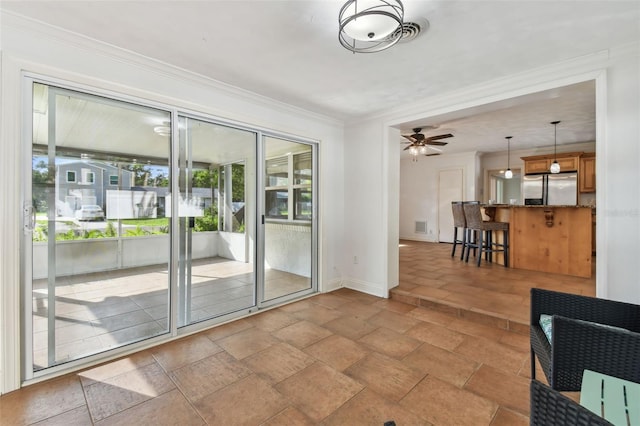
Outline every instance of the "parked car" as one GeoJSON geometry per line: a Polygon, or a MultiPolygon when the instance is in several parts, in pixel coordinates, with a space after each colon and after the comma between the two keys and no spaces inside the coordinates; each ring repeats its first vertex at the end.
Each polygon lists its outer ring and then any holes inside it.
{"type": "Polygon", "coordinates": [[[83,205],[79,210],[75,211],[75,215],[76,219],[89,221],[94,220],[98,220],[103,221],[105,217],[103,210],[99,205],[83,205]]]}

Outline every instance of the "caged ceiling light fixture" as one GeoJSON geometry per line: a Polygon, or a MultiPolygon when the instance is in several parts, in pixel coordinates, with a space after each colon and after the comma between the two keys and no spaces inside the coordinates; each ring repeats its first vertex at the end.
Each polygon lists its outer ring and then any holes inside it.
{"type": "Polygon", "coordinates": [[[553,122],[549,123],[554,125],[554,160],[550,167],[550,171],[552,174],[556,174],[560,172],[560,166],[557,160],[557,124],[561,122],[559,121],[555,121],[553,122]]]}
{"type": "Polygon", "coordinates": [[[510,141],[512,137],[513,136],[508,136],[504,138],[506,138],[508,143],[508,167],[505,173],[505,179],[512,179],[513,175],[513,173],[511,169],[510,168],[510,141]]]}
{"type": "Polygon", "coordinates": [[[403,36],[404,7],[400,0],[349,0],[342,7],[339,14],[339,40],[342,46],[354,53],[370,53],[382,51],[396,44],[403,36]]]}

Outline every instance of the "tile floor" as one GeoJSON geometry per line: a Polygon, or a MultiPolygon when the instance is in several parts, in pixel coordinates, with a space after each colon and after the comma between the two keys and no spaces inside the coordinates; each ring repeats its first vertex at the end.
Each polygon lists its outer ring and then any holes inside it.
{"type": "Polygon", "coordinates": [[[135,425],[380,425],[391,419],[399,425],[528,425],[529,339],[517,326],[528,314],[527,291],[533,285],[586,293],[594,292],[592,281],[490,266],[474,267],[450,258],[450,245],[402,242],[400,298],[422,306],[376,297],[345,289],[315,296],[248,317],[87,370],[33,385],[0,397],[0,417],[2,425],[135,425]],[[516,326],[509,328],[509,315],[516,326]]]}
{"type": "MultiPolygon", "coordinates": [[[[58,278],[56,289],[55,360],[50,362],[48,358],[48,296],[46,280],[35,280],[33,294],[33,324],[34,364],[36,369],[75,359],[146,338],[166,333],[168,329],[168,275],[166,267],[151,266],[58,278]]],[[[253,265],[218,257],[197,260],[192,263],[192,285],[190,323],[215,317],[254,306],[253,265]]],[[[269,299],[309,288],[311,284],[309,278],[269,268],[265,274],[265,295],[269,299]]]]}

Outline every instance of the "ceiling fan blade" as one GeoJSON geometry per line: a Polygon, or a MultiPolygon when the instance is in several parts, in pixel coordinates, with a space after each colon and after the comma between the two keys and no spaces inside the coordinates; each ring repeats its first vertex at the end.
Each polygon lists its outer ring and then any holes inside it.
{"type": "Polygon", "coordinates": [[[442,155],[439,153],[434,153],[430,154],[425,154],[425,156],[431,156],[442,155]]]}
{"type": "Polygon", "coordinates": [[[448,144],[447,142],[433,141],[428,141],[424,143],[427,145],[442,146],[446,146],[448,144]]]}
{"type": "Polygon", "coordinates": [[[407,139],[412,143],[416,142],[415,141],[415,139],[410,135],[402,135],[403,137],[407,139]]]}
{"type": "Polygon", "coordinates": [[[441,134],[443,135],[438,135],[426,138],[427,141],[437,140],[449,138],[454,136],[451,134],[441,134]]]}
{"type": "Polygon", "coordinates": [[[413,145],[411,145],[407,146],[407,147],[402,150],[405,151],[411,148],[413,145]]]}

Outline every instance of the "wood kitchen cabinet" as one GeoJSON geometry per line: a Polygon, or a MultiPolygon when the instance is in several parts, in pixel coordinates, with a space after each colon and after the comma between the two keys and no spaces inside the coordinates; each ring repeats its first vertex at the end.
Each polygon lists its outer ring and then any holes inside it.
{"type": "Polygon", "coordinates": [[[596,164],[596,160],[595,153],[586,153],[580,158],[579,179],[579,191],[582,193],[588,193],[596,191],[596,180],[595,176],[596,164]]]}
{"type": "Polygon", "coordinates": [[[565,172],[578,171],[580,159],[583,152],[570,152],[568,153],[558,153],[555,157],[553,154],[532,156],[526,157],[521,157],[525,165],[525,174],[532,174],[549,172],[549,169],[555,158],[559,164],[561,172],[565,172]]]}

